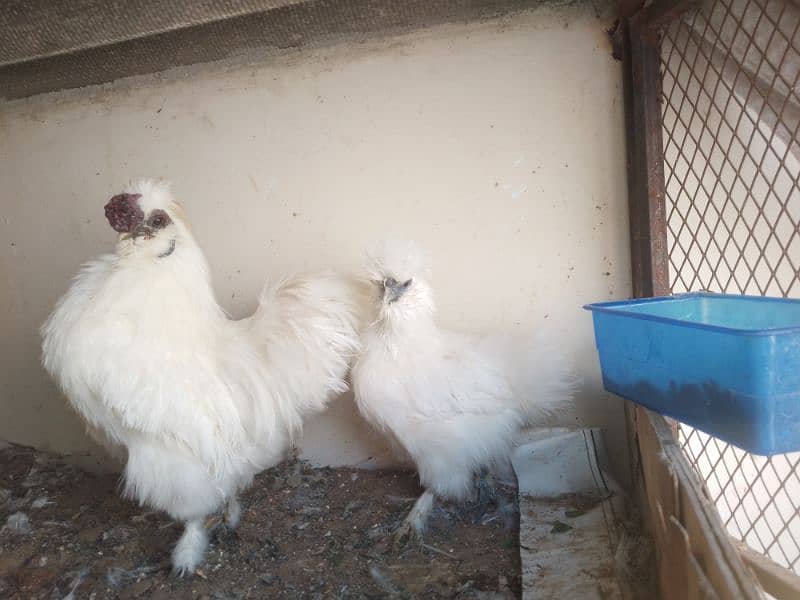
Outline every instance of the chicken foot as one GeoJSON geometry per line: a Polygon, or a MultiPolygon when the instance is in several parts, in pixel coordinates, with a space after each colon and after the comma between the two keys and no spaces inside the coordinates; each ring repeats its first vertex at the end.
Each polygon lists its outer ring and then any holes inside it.
{"type": "Polygon", "coordinates": [[[417,500],[409,513],[393,534],[393,543],[395,547],[402,547],[412,540],[421,542],[426,525],[435,505],[435,495],[431,490],[426,490],[417,500]]]}

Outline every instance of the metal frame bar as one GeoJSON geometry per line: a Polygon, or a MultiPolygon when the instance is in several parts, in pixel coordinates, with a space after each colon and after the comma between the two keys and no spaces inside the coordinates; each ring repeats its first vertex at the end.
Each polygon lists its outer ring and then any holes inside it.
{"type": "MultiPolygon", "coordinates": [[[[731,542],[713,505],[703,493],[703,488],[676,441],[676,428],[661,416],[627,402],[625,410],[631,459],[631,481],[648,529],[657,541],[660,593],[665,598],[694,598],[714,596],[721,598],[760,598],[752,577],[731,542]]],[[[621,6],[623,18],[612,32],[615,56],[623,61],[624,94],[627,152],[632,281],[635,298],[669,294],[669,259],[667,235],[661,100],[661,44],[659,29],[693,5],[692,1],[656,0],[647,5],[630,0],[621,6]]]]}

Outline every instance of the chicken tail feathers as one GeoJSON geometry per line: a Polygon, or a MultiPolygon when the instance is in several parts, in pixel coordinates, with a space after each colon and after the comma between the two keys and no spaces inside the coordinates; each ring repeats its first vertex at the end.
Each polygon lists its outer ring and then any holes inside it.
{"type": "Polygon", "coordinates": [[[321,411],[333,397],[347,390],[345,378],[351,362],[359,350],[357,293],[350,281],[329,271],[291,277],[265,288],[260,299],[259,307],[249,321],[255,343],[266,356],[276,375],[274,383],[278,404],[291,403],[293,410],[286,410],[284,414],[296,413],[299,417],[321,411]]]}

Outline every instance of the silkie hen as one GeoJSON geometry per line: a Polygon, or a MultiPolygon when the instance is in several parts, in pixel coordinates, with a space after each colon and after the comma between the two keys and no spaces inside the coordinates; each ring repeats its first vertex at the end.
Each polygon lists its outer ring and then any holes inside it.
{"type": "Polygon", "coordinates": [[[574,378],[562,353],[541,334],[518,339],[511,336],[483,337],[464,335],[442,329],[435,323],[435,306],[424,255],[413,243],[387,242],[369,257],[369,277],[376,287],[374,320],[362,335],[362,352],[351,374],[357,405],[362,415],[413,460],[425,491],[395,534],[395,541],[402,543],[412,536],[420,537],[437,498],[460,501],[470,498],[475,474],[486,469],[505,475],[515,436],[520,428],[562,409],[572,400],[574,378]]]}
{"type": "Polygon", "coordinates": [[[305,417],[323,409],[330,399],[346,389],[344,378],[358,346],[356,309],[349,285],[330,272],[292,278],[265,290],[252,317],[231,321],[216,302],[206,261],[191,233],[183,212],[166,185],[145,181],[110,200],[105,208],[106,218],[119,235],[115,253],[87,262],[42,328],[43,362],[98,441],[127,455],[123,476],[123,493],[186,524],[172,555],[173,569],[180,574],[193,573],[203,559],[207,542],[204,519],[226,506],[225,520],[233,528],[242,513],[237,497],[257,473],[282,461],[305,417]]]}

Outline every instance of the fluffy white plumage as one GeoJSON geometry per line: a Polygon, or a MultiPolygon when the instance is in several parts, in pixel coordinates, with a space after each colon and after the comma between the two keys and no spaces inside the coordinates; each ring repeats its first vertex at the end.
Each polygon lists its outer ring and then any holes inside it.
{"type": "Polygon", "coordinates": [[[359,412],[374,426],[388,435],[415,463],[425,492],[412,510],[400,533],[421,532],[435,496],[458,501],[466,499],[473,489],[473,475],[482,468],[505,467],[516,434],[521,427],[563,409],[572,399],[574,380],[567,363],[556,344],[548,342],[544,333],[526,337],[501,336],[491,337],[469,336],[445,330],[436,325],[433,293],[428,281],[429,271],[423,251],[410,242],[389,241],[368,256],[369,277],[376,285],[376,320],[362,333],[362,352],[353,369],[351,377],[359,412]]]}
{"type": "Polygon", "coordinates": [[[235,526],[240,512],[236,494],[248,486],[255,474],[281,461],[306,416],[322,410],[329,400],[347,388],[344,378],[358,346],[356,307],[349,284],[330,272],[296,277],[265,289],[254,315],[239,321],[230,320],[216,302],[204,256],[194,240],[181,209],[166,185],[144,180],[129,190],[135,200],[124,199],[117,204],[141,208],[140,228],[121,234],[114,253],[86,263],[43,327],[43,366],[55,378],[96,439],[126,456],[123,493],[186,523],[185,531],[173,554],[173,565],[178,572],[192,572],[202,560],[207,541],[203,520],[226,505],[228,522],[235,526]],[[161,210],[168,218],[154,221],[161,210]]]}

